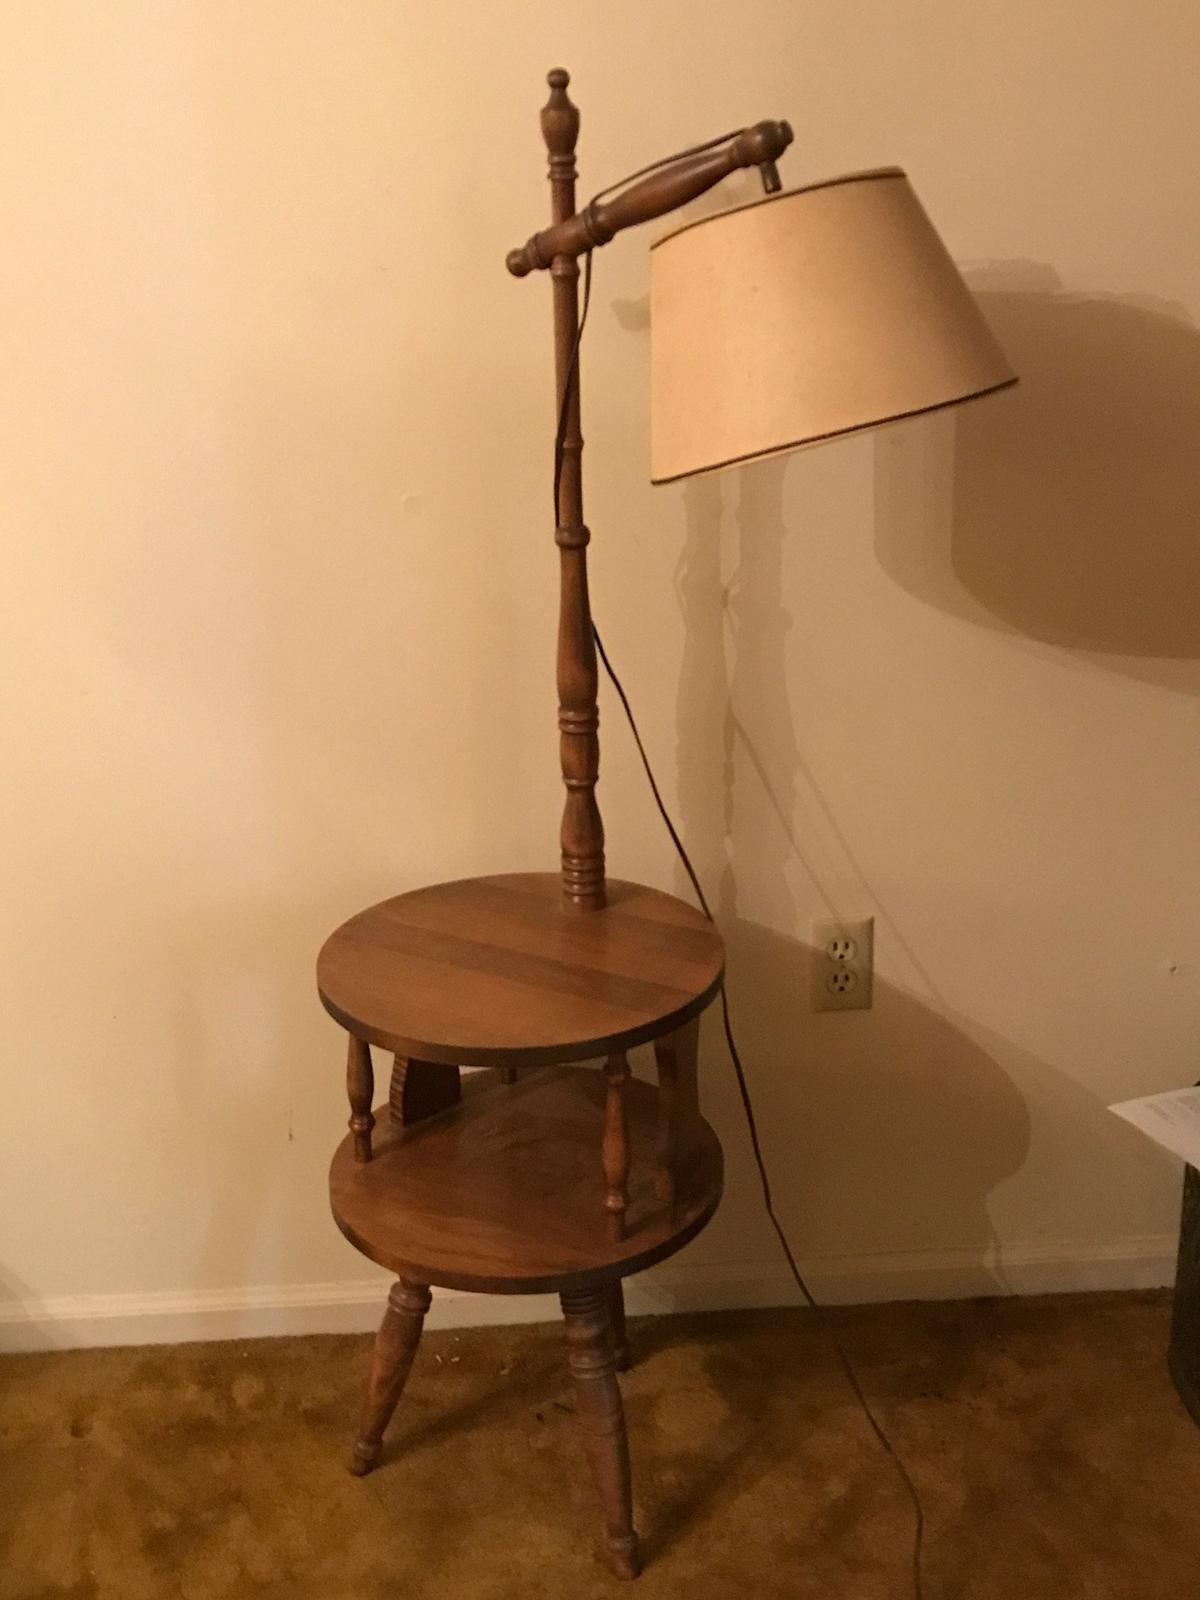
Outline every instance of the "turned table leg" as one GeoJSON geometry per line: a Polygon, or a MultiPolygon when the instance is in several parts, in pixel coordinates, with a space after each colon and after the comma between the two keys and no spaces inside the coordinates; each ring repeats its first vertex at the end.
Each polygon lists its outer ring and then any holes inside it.
{"type": "Polygon", "coordinates": [[[418,1345],[425,1315],[431,1303],[429,1287],[399,1279],[389,1293],[387,1308],[375,1342],[364,1408],[349,1470],[356,1475],[364,1475],[372,1470],[379,1458],[383,1436],[404,1388],[418,1345]]]}
{"type": "Polygon", "coordinates": [[[583,1439],[604,1516],[607,1556],[619,1576],[634,1577],[639,1572],[638,1541],[633,1525],[630,1468],[625,1421],[612,1344],[607,1288],[565,1291],[560,1296],[565,1319],[569,1366],[574,1385],[583,1439]]]}
{"type": "Polygon", "coordinates": [[[631,1365],[631,1357],[627,1337],[623,1285],[621,1279],[616,1279],[605,1291],[607,1309],[611,1332],[612,1345],[616,1367],[619,1372],[627,1372],[631,1365]]]}

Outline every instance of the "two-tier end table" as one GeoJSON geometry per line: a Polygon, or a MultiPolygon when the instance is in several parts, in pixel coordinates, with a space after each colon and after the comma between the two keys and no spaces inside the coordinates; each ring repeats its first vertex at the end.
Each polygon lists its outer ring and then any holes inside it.
{"type": "Polygon", "coordinates": [[[318,986],[325,1008],[347,1030],[350,1131],[333,1157],[329,1184],[334,1220],[356,1248],[397,1276],[376,1342],[352,1471],[370,1472],[413,1361],[433,1286],[501,1294],[558,1293],[583,1437],[603,1511],[608,1560],[625,1577],[639,1570],[626,1431],[617,1371],[627,1364],[622,1279],[677,1252],[707,1224],[721,1197],[723,1166],[720,1143],[700,1112],[696,1085],[699,1016],[719,992],[723,973],[723,941],[709,921],[678,898],[610,879],[604,907],[584,913],[565,902],[557,873],[474,878],[425,888],[385,901],[348,920],[324,945],[318,961],[318,986]],[[388,1102],[375,1110],[371,1046],[394,1054],[388,1102]],[[658,1084],[631,1076],[628,1051],[652,1044],[658,1084]]]}

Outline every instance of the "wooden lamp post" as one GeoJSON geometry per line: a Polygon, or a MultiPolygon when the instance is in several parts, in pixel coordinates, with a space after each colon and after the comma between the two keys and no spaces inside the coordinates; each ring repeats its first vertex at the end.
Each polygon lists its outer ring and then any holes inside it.
{"type": "Polygon", "coordinates": [[[595,794],[599,765],[596,653],[589,602],[586,552],[590,537],[583,515],[579,353],[577,349],[579,256],[611,240],[617,232],[665,214],[694,199],[735,170],[754,165],[770,170],[793,138],[787,123],[764,122],[739,134],[721,148],[684,157],[630,187],[607,204],[593,203],[580,213],[575,210],[576,148],[580,118],[567,93],[568,73],[557,68],[548,74],[551,96],[540,117],[549,159],[552,225],[507,255],[508,270],[519,278],[537,269],[548,269],[553,283],[555,369],[561,432],[561,471],[558,477],[556,541],[560,550],[560,603],[557,668],[562,771],[566,794],[561,834],[563,896],[570,904],[586,911],[605,906],[604,830],[595,794]]]}
{"type": "Polygon", "coordinates": [[[516,277],[547,269],[553,288],[557,399],[556,528],[561,580],[557,668],[564,805],[560,873],[513,874],[438,884],[394,897],[352,917],[326,941],[317,963],[323,1005],[347,1032],[350,1127],[329,1173],[333,1217],[354,1246],[398,1276],[378,1338],[352,1470],[371,1471],[413,1360],[432,1284],[487,1293],[559,1293],[583,1435],[604,1514],[607,1559],[625,1577],[639,1569],[618,1369],[626,1364],[622,1279],[675,1253],[706,1225],[721,1198],[721,1145],[700,1112],[697,1081],[698,1021],[723,984],[724,944],[702,912],[662,892],[606,877],[604,833],[595,793],[598,774],[597,659],[589,602],[581,465],[578,298],[579,258],[626,229],[682,207],[738,168],[761,168],[766,198],[680,227],[652,249],[652,478],[666,482],[981,395],[1016,381],[945,250],[899,169],[887,168],[781,194],[775,163],[793,139],[788,123],[767,121],[660,164],[609,197],[575,210],[577,111],[567,96],[568,74],[555,69],[541,119],[550,165],[551,224],[506,258],[516,277]],[[394,1055],[388,1103],[375,1109],[372,1046],[394,1055]],[[630,1075],[628,1051],[652,1044],[658,1089],[630,1075]],[[493,1068],[461,1081],[461,1067],[493,1068]]]}

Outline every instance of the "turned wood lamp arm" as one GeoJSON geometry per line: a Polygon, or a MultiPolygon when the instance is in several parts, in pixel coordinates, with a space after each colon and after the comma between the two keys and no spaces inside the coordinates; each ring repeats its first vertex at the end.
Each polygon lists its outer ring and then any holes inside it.
{"type": "Polygon", "coordinates": [[[721,147],[683,156],[626,188],[610,200],[599,200],[535,235],[525,245],[510,251],[505,261],[509,271],[518,278],[549,267],[557,256],[576,257],[611,240],[618,232],[668,214],[693,200],[736,170],[757,166],[762,169],[767,192],[775,192],[780,184],[774,164],[794,139],[788,122],[767,120],[742,130],[721,147]]]}
{"type": "Polygon", "coordinates": [[[561,771],[566,792],[560,837],[564,904],[582,912],[602,909],[606,905],[604,831],[595,791],[599,768],[597,658],[589,600],[586,553],[590,535],[583,516],[579,356],[577,344],[579,256],[614,237],[618,231],[666,214],[699,196],[736,169],[759,165],[768,193],[780,187],[774,163],[793,139],[787,122],[761,122],[731,137],[729,141],[669,162],[607,200],[597,200],[577,213],[575,152],[580,114],[567,95],[569,73],[556,68],[547,75],[551,94],[539,117],[549,159],[551,225],[507,256],[508,271],[521,278],[536,269],[549,269],[553,290],[557,414],[560,424],[561,463],[557,471],[556,540],[560,555],[560,596],[557,663],[561,771]]]}

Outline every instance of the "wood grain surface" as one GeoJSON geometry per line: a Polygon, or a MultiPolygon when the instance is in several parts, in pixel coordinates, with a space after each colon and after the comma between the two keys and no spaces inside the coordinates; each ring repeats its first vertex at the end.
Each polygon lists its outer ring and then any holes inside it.
{"type": "Polygon", "coordinates": [[[725,953],[720,935],[698,910],[663,892],[610,879],[606,906],[585,914],[564,903],[557,874],[520,874],[461,880],[417,890],[383,902],[350,919],[329,938],[318,957],[318,989],[327,1011],[353,1035],[399,1054],[451,1065],[530,1066],[593,1059],[668,1033],[703,1010],[719,991],[725,953]]]}

